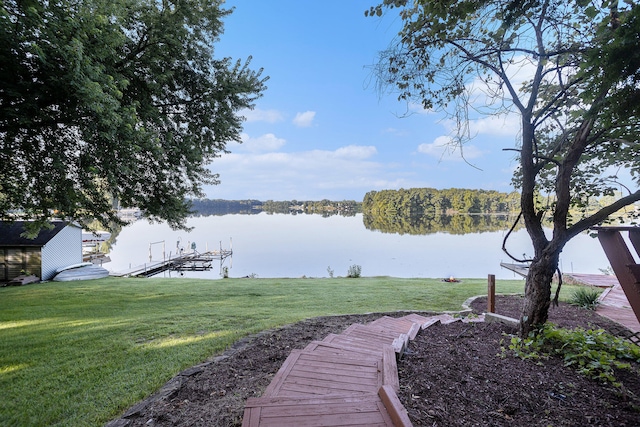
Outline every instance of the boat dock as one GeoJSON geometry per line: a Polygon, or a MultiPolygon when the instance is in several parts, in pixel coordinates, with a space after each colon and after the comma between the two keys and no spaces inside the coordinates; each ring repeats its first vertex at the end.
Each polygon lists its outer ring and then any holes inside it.
{"type": "Polygon", "coordinates": [[[521,276],[526,278],[528,274],[528,271],[529,267],[527,264],[523,264],[507,263],[501,262],[500,265],[501,267],[509,270],[521,276]]]}
{"type": "Polygon", "coordinates": [[[151,261],[122,271],[109,273],[112,277],[149,277],[165,271],[207,271],[211,269],[213,260],[219,260],[221,266],[226,258],[232,256],[232,250],[219,249],[202,253],[195,251],[188,253],[179,255],[158,261],[151,261]]]}

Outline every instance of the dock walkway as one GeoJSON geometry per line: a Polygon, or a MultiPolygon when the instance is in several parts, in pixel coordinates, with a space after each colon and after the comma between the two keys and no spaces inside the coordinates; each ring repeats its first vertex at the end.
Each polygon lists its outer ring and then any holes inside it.
{"type": "Polygon", "coordinates": [[[194,271],[203,271],[211,269],[213,259],[223,261],[228,257],[232,255],[232,250],[222,250],[209,251],[201,253],[195,251],[158,261],[153,261],[118,272],[111,272],[110,275],[116,277],[149,277],[164,271],[173,270],[183,271],[187,270],[194,271]]]}

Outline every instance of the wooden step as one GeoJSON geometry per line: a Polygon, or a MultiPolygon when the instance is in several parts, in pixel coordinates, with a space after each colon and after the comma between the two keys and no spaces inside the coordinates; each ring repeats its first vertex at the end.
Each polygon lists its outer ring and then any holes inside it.
{"type": "Polygon", "coordinates": [[[382,346],[381,350],[377,351],[351,347],[347,345],[331,343],[319,341],[313,341],[303,350],[331,356],[359,357],[376,357],[382,360],[383,368],[383,384],[390,386],[397,392],[399,389],[399,380],[395,353],[392,347],[387,345],[382,346]]]}
{"type": "Polygon", "coordinates": [[[379,327],[396,333],[409,335],[409,340],[414,340],[421,328],[420,324],[405,318],[395,318],[388,316],[384,316],[371,322],[367,325],[374,327],[379,327]]]}
{"type": "Polygon", "coordinates": [[[412,313],[407,315],[402,318],[418,323],[421,327],[421,329],[425,329],[430,326],[436,323],[439,323],[440,319],[436,316],[423,316],[416,313],[412,313]]]}
{"type": "MultiPolygon", "coordinates": [[[[322,341],[311,341],[304,350],[309,351],[313,351],[329,355],[338,355],[351,354],[369,356],[378,357],[382,358],[384,346],[378,346],[374,349],[368,349],[352,347],[347,345],[322,341]]],[[[393,351],[392,347],[388,346],[393,351]]]]}
{"type": "Polygon", "coordinates": [[[293,350],[262,396],[277,397],[284,396],[301,397],[317,395],[332,395],[375,394],[384,383],[385,377],[385,367],[382,359],[378,357],[360,356],[351,357],[343,355],[333,356],[301,350],[293,350]]]}
{"type": "Polygon", "coordinates": [[[395,425],[379,393],[369,395],[346,397],[286,398],[248,398],[245,408],[242,427],[308,427],[331,426],[369,426],[376,427],[380,426],[391,427],[395,425]]]}
{"type": "MultiPolygon", "coordinates": [[[[358,349],[361,349],[374,351],[378,351],[385,345],[389,345],[388,340],[376,340],[357,338],[357,337],[339,334],[330,334],[322,340],[324,342],[343,345],[358,349]]],[[[403,350],[403,346],[401,342],[391,346],[396,354],[399,355],[399,352],[403,350]]]]}
{"type": "Polygon", "coordinates": [[[462,321],[462,318],[451,315],[446,313],[427,317],[415,314],[411,314],[404,317],[410,320],[412,320],[421,325],[421,329],[424,329],[438,323],[444,324],[448,324],[453,323],[458,321],[462,321]]]}
{"type": "Polygon", "coordinates": [[[440,320],[440,323],[444,325],[457,322],[463,320],[459,317],[455,317],[449,314],[441,314],[433,317],[436,318],[440,320]]]}
{"type": "Polygon", "coordinates": [[[374,326],[358,324],[351,324],[341,335],[380,343],[382,345],[386,344],[392,346],[397,353],[402,354],[409,342],[409,338],[407,334],[397,333],[384,330],[374,326]]]}

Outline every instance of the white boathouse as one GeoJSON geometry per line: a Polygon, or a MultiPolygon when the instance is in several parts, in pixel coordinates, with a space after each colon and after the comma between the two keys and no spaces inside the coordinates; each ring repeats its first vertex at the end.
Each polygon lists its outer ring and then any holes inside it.
{"type": "Polygon", "coordinates": [[[22,237],[25,227],[25,221],[16,221],[12,222],[0,222],[0,282],[7,282],[22,274],[27,273],[37,276],[42,280],[51,280],[59,268],[82,262],[83,258],[82,249],[82,229],[78,225],[62,221],[52,221],[53,229],[42,229],[35,239],[30,239],[22,237]]]}

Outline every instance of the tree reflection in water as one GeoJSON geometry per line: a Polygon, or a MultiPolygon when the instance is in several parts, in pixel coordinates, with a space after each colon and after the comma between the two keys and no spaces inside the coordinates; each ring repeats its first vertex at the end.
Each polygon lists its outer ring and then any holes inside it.
{"type": "MultiPolygon", "coordinates": [[[[497,214],[490,215],[482,214],[433,215],[427,215],[419,217],[391,216],[363,214],[363,223],[368,230],[399,234],[424,235],[437,233],[460,234],[491,232],[509,229],[517,218],[517,215],[497,214]]],[[[523,224],[517,223],[515,230],[522,228],[523,224]]]]}

